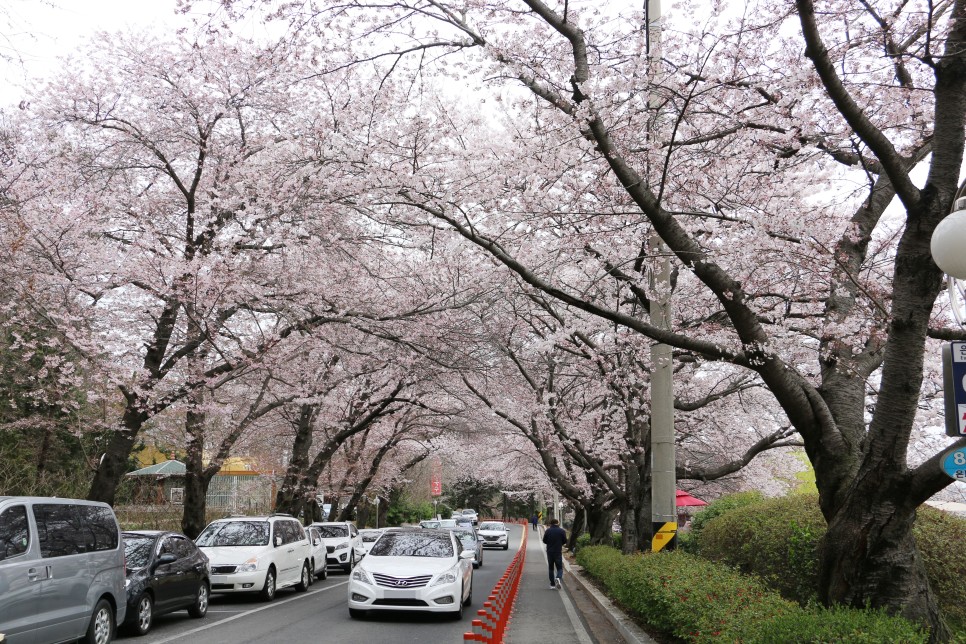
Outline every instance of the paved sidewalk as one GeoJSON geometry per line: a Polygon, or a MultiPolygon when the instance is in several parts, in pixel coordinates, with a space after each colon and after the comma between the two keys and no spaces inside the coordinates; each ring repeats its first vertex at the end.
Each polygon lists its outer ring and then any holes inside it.
{"type": "MultiPolygon", "coordinates": [[[[541,540],[543,531],[533,531],[532,527],[527,524],[528,538],[525,567],[505,640],[511,644],[532,644],[536,642],[549,642],[581,644],[593,644],[593,640],[582,623],[566,591],[550,589],[547,562],[541,540]]],[[[564,585],[570,580],[570,575],[564,574],[564,585]]]]}
{"type": "MultiPolygon", "coordinates": [[[[580,566],[565,559],[564,592],[550,589],[547,561],[541,541],[544,528],[537,532],[527,525],[528,538],[527,557],[517,599],[505,638],[506,642],[521,644],[543,641],[589,644],[658,644],[653,639],[597,589],[580,566]]],[[[519,539],[519,532],[514,531],[513,539],[519,539]]]]}

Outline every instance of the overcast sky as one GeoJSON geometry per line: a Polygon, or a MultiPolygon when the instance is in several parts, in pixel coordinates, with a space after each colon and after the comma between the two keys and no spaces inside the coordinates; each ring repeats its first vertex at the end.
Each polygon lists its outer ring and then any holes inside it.
{"type": "Polygon", "coordinates": [[[69,53],[85,42],[98,30],[117,31],[130,27],[163,31],[174,31],[180,25],[186,24],[186,18],[175,14],[176,0],[1,0],[0,5],[0,68],[2,72],[0,91],[0,98],[4,104],[17,103],[22,95],[22,88],[31,78],[44,77],[56,70],[56,58],[69,53]]]}

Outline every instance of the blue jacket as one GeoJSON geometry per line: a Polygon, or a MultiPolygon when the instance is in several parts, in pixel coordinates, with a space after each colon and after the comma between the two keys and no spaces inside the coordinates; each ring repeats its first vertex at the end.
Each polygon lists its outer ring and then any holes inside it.
{"type": "Polygon", "coordinates": [[[558,526],[552,525],[545,532],[542,540],[546,547],[547,554],[559,554],[563,552],[563,549],[567,542],[567,532],[558,526]]]}

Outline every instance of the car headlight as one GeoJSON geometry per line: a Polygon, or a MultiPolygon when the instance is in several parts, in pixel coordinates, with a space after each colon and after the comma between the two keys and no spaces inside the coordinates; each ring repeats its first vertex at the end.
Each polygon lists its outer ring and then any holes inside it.
{"type": "Polygon", "coordinates": [[[257,564],[258,562],[257,558],[251,558],[236,568],[236,572],[253,572],[257,570],[257,564]]]}
{"type": "Polygon", "coordinates": [[[430,586],[435,586],[445,584],[454,583],[459,579],[460,569],[459,563],[456,565],[440,574],[430,586]]]}
{"type": "Polygon", "coordinates": [[[360,567],[356,567],[352,572],[351,579],[371,585],[375,585],[368,573],[364,569],[360,567]]]}
{"type": "Polygon", "coordinates": [[[350,541],[345,541],[347,542],[342,542],[334,546],[335,549],[341,549],[348,548],[350,545],[350,541]]]}

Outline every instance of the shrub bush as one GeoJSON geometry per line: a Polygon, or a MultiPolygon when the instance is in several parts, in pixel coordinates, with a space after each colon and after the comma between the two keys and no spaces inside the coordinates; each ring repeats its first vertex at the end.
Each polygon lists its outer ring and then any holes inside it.
{"type": "Polygon", "coordinates": [[[588,546],[578,552],[577,562],[603,584],[608,594],[626,609],[659,631],[689,642],[744,642],[760,644],[779,642],[813,643],[824,642],[926,642],[926,637],[907,621],[875,612],[838,609],[832,611],[816,608],[805,609],[793,602],[784,599],[755,576],[744,575],[729,567],[680,551],[652,554],[623,555],[610,547],[588,546]]]}
{"type": "MultiPolygon", "coordinates": [[[[703,522],[701,529],[694,537],[694,551],[707,558],[739,568],[743,572],[756,574],[787,597],[804,605],[817,599],[818,543],[825,534],[826,526],[815,495],[795,495],[788,497],[760,500],[756,503],[734,503],[703,522]]],[[[949,625],[962,641],[966,641],[966,605],[961,600],[961,581],[966,575],[966,551],[959,545],[966,542],[966,521],[928,507],[921,507],[917,513],[914,533],[933,591],[949,625]]]]}
{"type": "Polygon", "coordinates": [[[795,496],[760,500],[756,503],[734,506],[704,523],[700,532],[696,535],[697,551],[703,557],[738,568],[741,572],[757,575],[787,598],[803,604],[817,600],[817,546],[826,529],[824,520],[818,508],[817,497],[810,495],[795,496]]]}
{"type": "Polygon", "coordinates": [[[773,644],[777,642],[784,644],[911,644],[928,642],[928,636],[916,625],[904,619],[891,617],[880,611],[869,611],[840,608],[827,609],[815,607],[806,610],[781,615],[757,623],[742,621],[743,632],[739,633],[724,633],[725,638],[731,641],[739,641],[745,644],[773,644]]]}
{"type": "Polygon", "coordinates": [[[757,504],[766,499],[759,491],[748,491],[728,495],[715,500],[703,509],[695,514],[691,521],[690,532],[696,540],[707,522],[720,515],[740,507],[757,504]]]}
{"type": "Polygon", "coordinates": [[[962,581],[966,576],[966,549],[962,548],[966,541],[966,520],[959,518],[929,507],[920,507],[913,530],[930,583],[945,618],[951,629],[958,634],[958,641],[966,641],[966,604],[962,600],[962,581]]]}

